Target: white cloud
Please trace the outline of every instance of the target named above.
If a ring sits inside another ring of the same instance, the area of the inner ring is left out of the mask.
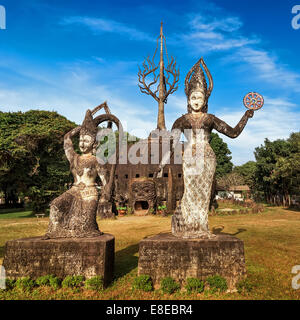
[[[38,92],[27,88],[21,88],[17,90],[7,89],[0,89],[0,111],[5,112],[11,111],[12,112],[21,111],[25,112],[29,110],[36,109],[52,111],[56,111],[71,120],[79,124],[83,121],[86,109],[92,109],[97,105],[107,100],[109,106],[112,113],[120,119],[125,130],[131,134],[142,138],[146,138],[151,130],[156,127],[155,121],[151,121],[152,113],[144,109],[139,105],[126,100],[114,94],[106,94],[100,91],[100,87],[92,88],[97,91],[97,95],[89,96],[90,89],[85,92],[85,88],[81,87],[82,95],[71,95],[67,92],[59,95],[58,91],[50,92],[46,89]]]
[[[300,74],[290,70],[288,66],[280,62],[276,54],[272,54],[261,47],[263,42],[258,36],[252,35],[251,36],[243,34],[243,23],[238,16],[225,16],[223,11],[219,9],[216,14],[216,8],[213,7],[211,13],[207,13],[189,14],[185,16],[186,32],[172,35],[168,39],[168,43],[178,46],[182,46],[188,48],[188,52],[194,56],[205,55],[216,52],[224,52],[228,55],[222,60],[229,63],[241,63],[249,69],[248,76],[256,79],[258,78],[272,84],[288,87],[296,92],[300,92]],[[84,16],[74,16],[70,17],[65,17],[60,24],[67,25],[77,24],[88,27],[91,31],[97,34],[104,32],[126,35],[129,39],[145,41],[156,42],[155,38],[144,32],[133,27],[120,22],[109,19]],[[99,61],[104,62],[101,58]]]
[[[239,31],[243,24],[238,17],[227,17],[218,19],[215,17],[208,15],[197,14],[192,16],[188,14],[188,20],[190,21],[188,24],[188,31],[185,33],[176,35],[171,40],[174,44],[181,43],[186,46],[193,48],[193,54],[205,54],[216,51],[223,51],[246,46],[252,44],[257,44],[260,40],[256,38],[250,38],[242,36]]]
[[[102,18],[98,18],[83,16],[74,16],[70,17],[65,17],[61,22],[61,24],[66,25],[76,24],[88,27],[91,30],[96,34],[103,33],[101,32],[115,33],[128,36],[130,39],[135,40],[149,41],[153,42],[155,39],[144,32],[120,22],[109,19]]]
[[[290,70],[289,66],[282,63],[278,57],[262,47],[263,41],[257,36],[253,35],[249,36],[244,35],[242,30],[243,24],[241,20],[235,16],[224,17],[218,12],[219,18],[214,15],[199,13],[195,15],[189,15],[185,18],[189,21],[186,33],[177,34],[170,39],[170,43],[183,46],[190,49],[190,54],[199,56],[217,52],[224,52],[226,56],[222,58],[223,62],[243,65],[247,68],[248,76],[250,79],[260,79],[268,83],[275,85],[288,87],[296,92],[300,92],[300,74]]]
[[[153,103],[149,98],[149,104],[141,104],[138,100],[133,102],[124,96],[124,92],[112,85],[102,85],[104,75],[99,71],[93,73],[90,69],[86,69],[85,65],[81,66],[77,63],[75,66],[62,66],[61,69],[57,69],[55,75],[51,75],[47,71],[40,68],[36,69],[32,67],[28,74],[26,65],[17,76],[21,75],[29,80],[27,85],[16,85],[12,88],[9,84],[0,81],[0,110],[4,112],[11,111],[27,111],[33,109],[56,111],[71,120],[79,124],[83,121],[86,109],[91,109],[103,102],[107,101],[112,113],[114,114],[121,120],[124,127],[130,134],[134,134],[140,137],[147,137],[150,131],[155,128],[155,109],[153,109]],[[44,78],[48,81],[45,83],[34,83]],[[137,95],[139,95],[137,87],[136,89]]]
[[[300,90],[300,74],[289,70],[289,69],[278,61],[279,59],[275,56],[273,56],[268,52],[262,49],[255,49],[248,47],[243,47],[245,48],[240,48],[234,56],[236,62],[245,62],[253,68],[253,71],[256,77],[271,83],[291,88],[299,93]]]
[[[207,16],[205,17],[201,15],[197,15],[193,17],[192,18],[189,24],[194,30],[202,30],[206,32],[208,32],[218,30],[227,32],[231,32],[239,30],[242,26],[243,24],[238,17],[228,17],[219,19],[215,17],[209,17]]]

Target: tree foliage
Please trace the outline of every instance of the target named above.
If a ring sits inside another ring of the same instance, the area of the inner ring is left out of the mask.
[[[225,190],[229,190],[230,187],[235,186],[240,186],[245,184],[245,180],[244,180],[243,176],[242,176],[236,172],[232,172],[228,174],[217,179],[217,183],[218,187],[223,189]]]
[[[30,197],[33,202],[35,212],[39,212],[43,211],[51,199],[60,194],[65,188],[67,183],[71,183],[71,178],[69,170],[69,165],[65,156],[63,148],[63,135],[76,126],[75,124],[55,112],[32,110],[27,112],[13,112],[6,113],[0,112],[0,189],[5,193],[5,199],[7,204],[15,205],[18,198],[23,195]]]
[[[270,178],[271,182],[273,182],[275,186],[279,187],[284,192],[298,194],[300,194],[300,132],[296,133],[293,133],[287,141],[289,148],[289,152],[288,156],[284,157],[282,156],[278,156],[275,166],[274,170],[273,170]]]
[[[255,178],[256,168],[256,162],[252,161],[250,161],[240,166],[236,166],[233,168],[233,172],[237,174],[243,178],[244,184],[248,185],[251,188],[249,189],[253,189],[254,187]]]
[[[231,161],[232,157],[230,156],[231,152],[229,149],[227,144],[222,140],[217,133],[211,133],[211,139],[210,144],[212,148],[216,155],[217,161],[216,174],[216,178],[219,178],[231,172],[233,167],[233,165]]]
[[[266,199],[270,202],[275,202],[276,197],[285,205],[289,198],[290,195],[300,193],[299,187],[300,183],[300,132],[296,133],[292,133],[288,140],[277,140],[272,142],[267,139],[265,139],[264,145],[255,149],[256,164],[255,181],[257,189],[264,193]]]

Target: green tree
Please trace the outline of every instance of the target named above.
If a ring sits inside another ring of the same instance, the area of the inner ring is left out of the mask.
[[[283,195],[283,205],[290,204],[290,195],[295,194],[300,195],[300,132],[298,133],[292,133],[290,137],[287,141],[289,145],[289,154],[287,157],[279,156],[276,163],[275,167],[271,175],[270,179],[276,187],[280,189]]]
[[[244,183],[250,187],[250,189],[253,189],[254,187],[255,181],[256,163],[255,161],[250,161],[240,166],[236,166],[233,168],[233,172],[236,173],[242,177],[243,177],[244,181]]]
[[[286,140],[277,140],[273,142],[266,139],[264,145],[255,149],[255,155],[257,162],[255,176],[255,184],[257,189],[263,192],[266,200],[270,203],[282,204],[285,205],[290,203],[290,195],[294,193],[299,195],[300,150],[300,132],[291,134],[290,138]]]
[[[7,203],[14,205],[18,197],[23,196],[29,196],[33,202],[33,208],[35,212],[39,212],[44,211],[50,200],[65,190],[67,184],[72,181],[69,169],[69,165],[64,153],[63,144],[63,135],[76,126],[75,124],[55,112],[32,110],[24,113],[20,112],[6,113],[0,112],[0,188],[5,195]]]
[[[245,180],[244,180],[243,176],[242,176],[236,172],[232,172],[228,174],[217,179],[217,185],[223,189],[228,191],[230,187],[235,186],[240,186],[245,184]]]
[[[227,144],[222,140],[217,133],[211,133],[211,137],[210,144],[212,148],[216,155],[217,161],[216,174],[216,178],[219,178],[231,172],[233,167],[233,165],[231,161],[232,157],[230,156],[231,152],[229,149]]]

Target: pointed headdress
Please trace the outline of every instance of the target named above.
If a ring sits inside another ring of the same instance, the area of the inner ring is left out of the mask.
[[[80,132],[80,135],[88,135],[94,138],[95,140],[97,132],[97,127],[94,121],[91,110],[87,110],[86,113],[85,118],[82,124]]]
[[[211,74],[206,65],[202,57],[191,69],[188,73],[185,79],[185,92],[187,97],[189,97],[190,93],[196,89],[201,89],[205,91],[206,98],[208,99],[213,89],[213,80]],[[207,88],[207,83],[204,72],[202,68],[203,67],[205,71],[209,81],[209,88]]]

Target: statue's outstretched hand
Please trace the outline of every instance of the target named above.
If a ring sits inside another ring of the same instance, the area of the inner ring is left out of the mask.
[[[248,110],[247,109],[246,114],[248,118],[252,118],[254,114],[254,111],[252,110]]]

